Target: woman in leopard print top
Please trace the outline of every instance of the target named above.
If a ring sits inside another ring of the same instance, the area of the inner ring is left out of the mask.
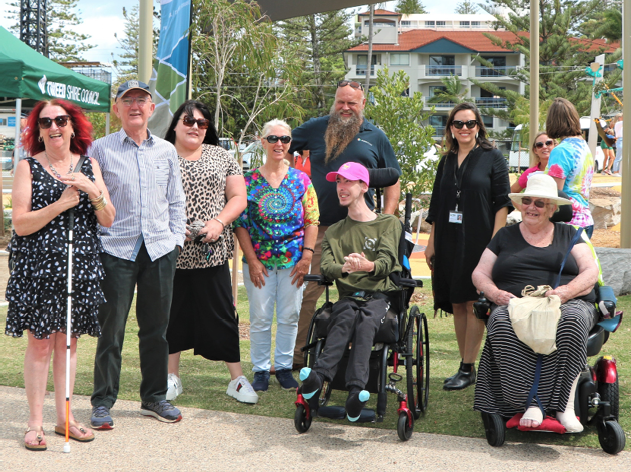
[[[208,109],[202,102],[188,100],[176,112],[164,139],[175,145],[178,155],[187,205],[187,239],[177,261],[172,304],[167,335],[169,346],[169,377],[167,399],[172,400],[183,391],[179,373],[180,351],[194,349],[194,353],[210,360],[225,361],[231,376],[227,394],[242,402],[256,403],[258,398],[242,371],[240,360],[238,318],[234,306],[228,261],[231,257],[234,249],[231,224],[246,207],[246,189],[241,169],[235,159],[221,147]]]

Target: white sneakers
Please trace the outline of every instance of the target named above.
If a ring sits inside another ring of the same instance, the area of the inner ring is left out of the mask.
[[[177,396],[183,393],[183,389],[181,379],[176,375],[172,373],[168,373],[168,387],[166,395],[166,400],[171,401],[176,400]]]
[[[240,402],[247,403],[256,404],[258,400],[258,396],[245,376],[241,375],[235,379],[230,382],[227,390],[226,394],[234,398]]]

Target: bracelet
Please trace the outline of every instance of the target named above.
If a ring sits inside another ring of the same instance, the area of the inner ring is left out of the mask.
[[[103,191],[101,191],[100,196],[95,199],[89,199],[95,211],[99,211],[105,208],[108,203],[104,196]]]
[[[225,226],[226,226],[224,222],[219,219],[218,217],[215,217],[211,219],[218,221],[221,225],[222,223],[222,225],[225,230]]]
[[[313,248],[307,247],[303,247],[303,253],[305,250],[310,251],[313,253],[315,252]]]

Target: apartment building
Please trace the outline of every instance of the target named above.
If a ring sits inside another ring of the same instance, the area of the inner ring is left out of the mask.
[[[370,69],[371,77],[375,77],[379,69],[388,67],[391,72],[402,70],[410,77],[410,95],[417,91],[422,93],[428,109],[434,106],[436,112],[430,119],[430,123],[436,130],[436,136],[442,136],[448,115],[455,103],[428,103],[439,90],[445,89],[441,79],[453,75],[458,76],[467,94],[479,107],[494,108],[507,108],[506,100],[491,94],[473,83],[471,79],[486,82],[492,82],[499,87],[524,94],[526,86],[510,74],[525,65],[525,55],[496,45],[483,33],[491,33],[504,41],[511,41],[517,38],[512,32],[493,29],[494,16],[488,14],[462,15],[455,14],[433,15],[402,15],[385,10],[375,10],[373,24],[374,35],[372,62]],[[345,52],[346,63],[350,70],[345,77],[350,80],[364,81],[367,71],[367,44],[362,44]],[[508,122],[489,116],[483,116],[485,126],[495,131],[501,131],[510,126]],[[368,13],[358,15],[356,35],[367,35]],[[493,64],[492,68],[482,64],[480,57]]]

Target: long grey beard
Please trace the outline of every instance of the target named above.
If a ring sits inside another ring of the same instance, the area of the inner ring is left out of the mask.
[[[337,158],[346,148],[359,132],[363,119],[362,115],[359,117],[355,116],[345,121],[336,113],[332,111],[330,115],[329,122],[325,134],[326,153],[325,160],[325,165]]]

